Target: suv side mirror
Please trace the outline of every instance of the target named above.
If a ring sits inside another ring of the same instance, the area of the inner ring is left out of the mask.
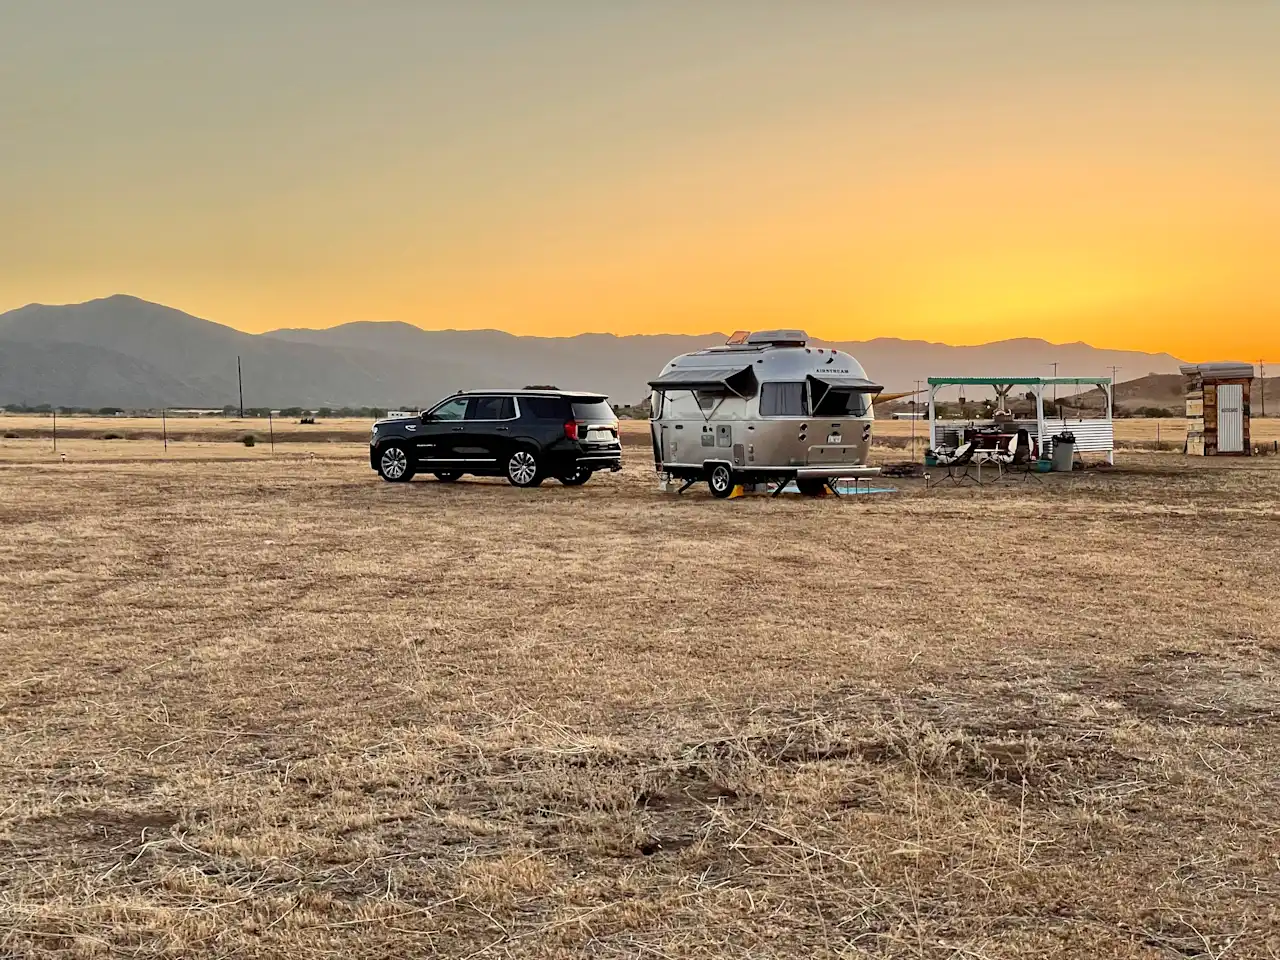
[[[420,418],[423,422],[428,422],[433,420],[434,416],[429,412],[425,411],[421,413]]]

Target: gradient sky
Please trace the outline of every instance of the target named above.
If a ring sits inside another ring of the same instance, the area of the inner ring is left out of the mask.
[[[0,308],[129,292],[248,330],[397,318],[430,328],[495,327],[525,334],[687,332],[798,325],[827,338],[909,337],[967,344],[1020,335],[1174,353],[1188,359],[1280,359],[1280,3],[1245,0],[1042,2],[796,0],[433,2],[426,0],[3,0],[0,4]]]

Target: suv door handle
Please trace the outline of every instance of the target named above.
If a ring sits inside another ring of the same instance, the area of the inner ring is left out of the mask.
[[[463,432],[465,427],[460,426],[456,426],[452,428],[452,432]]]
[[[508,432],[510,428],[506,426],[500,426],[495,429],[498,431],[504,432]]]

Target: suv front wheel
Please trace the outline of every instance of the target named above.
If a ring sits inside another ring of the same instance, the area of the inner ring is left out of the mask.
[[[392,443],[385,446],[380,453],[378,463],[378,471],[384,480],[391,482],[406,482],[412,479],[414,471],[410,462],[407,449],[399,444]]]
[[[531,448],[518,448],[511,453],[508,459],[506,467],[507,478],[512,485],[523,488],[537,486],[542,482],[543,478],[540,464],[537,455]]]

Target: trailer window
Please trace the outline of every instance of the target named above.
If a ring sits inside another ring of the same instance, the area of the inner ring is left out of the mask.
[[[761,384],[760,397],[760,413],[762,417],[808,417],[808,396],[805,382],[768,382]]]
[[[822,417],[861,417],[866,415],[868,407],[868,395],[865,393],[845,390],[829,389],[821,398],[816,405],[815,416]]]
[[[703,413],[708,415],[714,410],[718,403],[726,397],[726,393],[718,391],[714,392],[710,391],[695,391],[695,397],[699,407]]]

